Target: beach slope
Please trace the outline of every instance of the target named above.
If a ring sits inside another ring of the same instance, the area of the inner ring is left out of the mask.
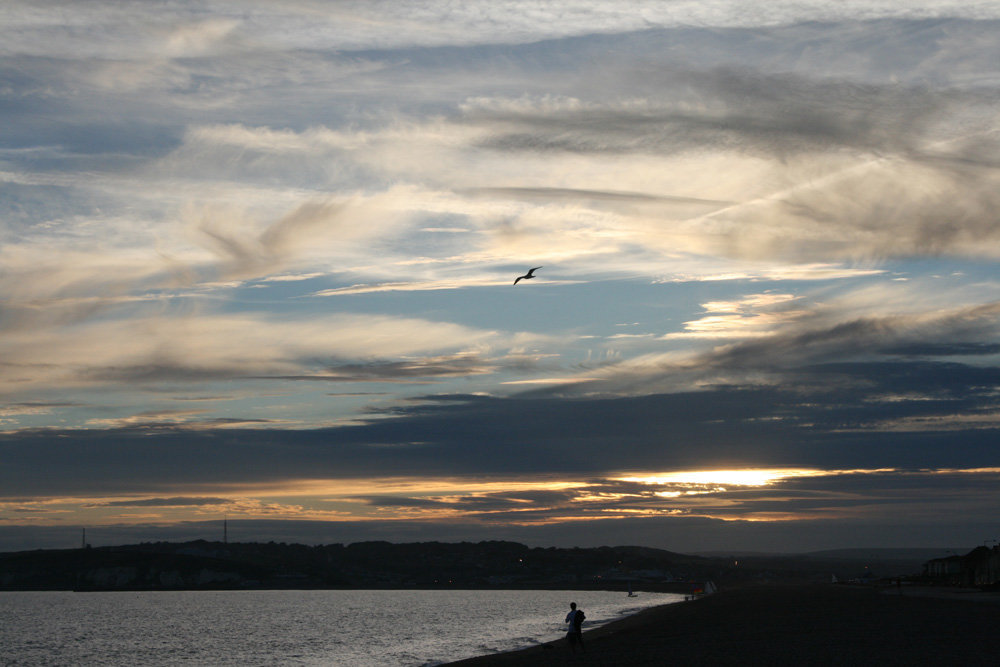
[[[912,591],[831,585],[756,586],[724,591],[696,600],[650,609],[585,633],[586,653],[572,653],[564,639],[518,651],[468,659],[450,664],[471,667],[551,665],[625,666],[646,665],[1000,665],[1000,607],[995,596],[977,593],[947,596],[919,595]]]

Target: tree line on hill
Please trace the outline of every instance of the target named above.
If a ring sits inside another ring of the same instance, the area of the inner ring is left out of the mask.
[[[314,546],[282,543],[225,543],[200,540],[181,543],[162,542],[92,548],[26,551],[0,554],[0,590],[152,590],[304,588],[591,588],[625,590],[630,584],[649,590],[682,592],[709,579],[718,583],[778,580],[829,581],[832,568],[841,568],[843,577],[862,571],[859,563],[771,557],[745,559],[691,556],[658,549],[629,546],[586,548],[529,547],[515,542],[412,543],[366,542]]]

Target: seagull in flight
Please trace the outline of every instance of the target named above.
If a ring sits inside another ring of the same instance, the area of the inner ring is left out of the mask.
[[[533,275],[534,271],[544,267],[536,267],[531,269],[524,275],[520,276],[516,278],[513,284],[516,285],[520,280],[525,279],[531,279],[536,276]]]

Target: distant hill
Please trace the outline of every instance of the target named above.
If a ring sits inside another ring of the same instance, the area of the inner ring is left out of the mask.
[[[798,552],[781,553],[737,551],[714,551],[696,552],[700,556],[710,558],[728,557],[783,558],[870,560],[919,560],[924,561],[945,556],[950,553],[963,554],[971,550],[971,547],[957,547],[947,548],[925,547],[921,548],[849,548],[798,553]]]
[[[878,577],[894,578],[915,576],[922,573],[924,562],[952,554],[964,554],[971,550],[967,548],[888,548],[874,549],[850,548],[801,553],[783,554],[752,552],[699,552],[699,556],[711,559],[725,558],[729,561],[738,561],[745,567],[758,570],[772,570],[776,572],[813,572],[828,571],[828,577],[835,576],[841,580]]]
[[[158,542],[109,547],[0,553],[0,590],[139,590],[347,588],[525,588],[544,589],[589,588],[625,590],[630,583],[638,589],[684,592],[709,579],[721,585],[763,581],[829,581],[832,573],[843,579],[865,576],[896,576],[919,572],[920,561],[909,571],[900,570],[900,560],[882,572],[871,562],[871,550],[864,550],[860,558],[851,557],[855,550],[795,556],[752,555],[740,558],[682,554],[651,548],[631,546],[588,548],[531,548],[515,542],[412,543],[366,542],[314,546],[279,543],[227,543],[199,541],[181,543]]]
[[[971,547],[954,547],[952,548],[893,548],[871,549],[842,549],[811,552],[802,555],[806,557],[817,558],[836,558],[841,559],[845,558],[886,560],[919,560],[925,562],[932,559],[946,556],[950,553],[959,554],[964,554],[971,551]]]

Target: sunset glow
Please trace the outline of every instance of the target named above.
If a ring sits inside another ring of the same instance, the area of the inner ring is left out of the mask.
[[[999,4],[935,0],[751,3],[736,0],[532,3],[504,0],[366,2],[133,1],[7,0],[0,9],[0,547],[71,546],[86,525],[95,543],[215,535],[223,516],[248,539],[317,541],[506,539],[574,546],[617,541],[683,550],[690,544],[782,551],[858,544],[959,544],[996,534],[1000,397],[1000,168]]]
[[[654,485],[741,486],[766,486],[787,478],[819,476],[829,473],[813,469],[793,470],[795,469],[759,470],[747,469],[749,470],[720,470],[684,471],[669,473],[662,473],[640,476],[619,477],[623,481],[628,481]]]

